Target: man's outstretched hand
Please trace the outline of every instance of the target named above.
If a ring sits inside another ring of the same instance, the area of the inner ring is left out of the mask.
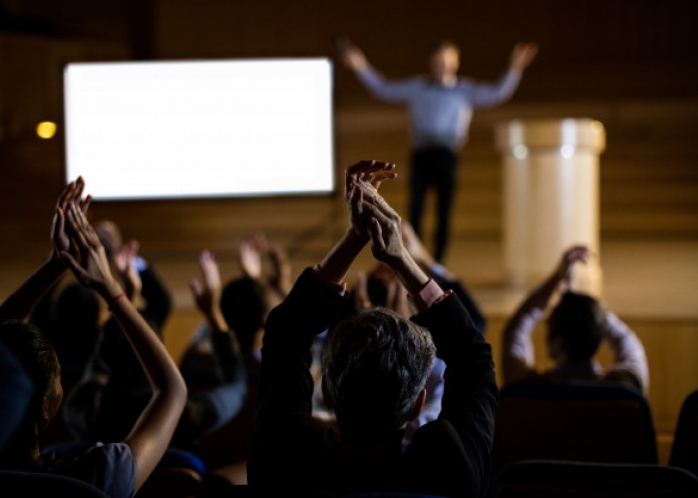
[[[520,72],[523,72],[531,63],[535,58],[538,52],[539,48],[537,43],[518,43],[514,48],[511,54],[510,65],[510,69]]]
[[[345,65],[350,69],[356,71],[360,71],[367,67],[368,63],[366,58],[361,50],[351,44],[346,37],[340,36],[335,41],[336,46]]]

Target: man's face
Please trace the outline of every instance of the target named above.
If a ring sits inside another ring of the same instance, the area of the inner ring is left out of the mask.
[[[437,50],[431,55],[430,66],[432,76],[436,78],[441,78],[445,76],[453,76],[457,73],[459,66],[459,55],[456,49],[451,47],[445,47]]]

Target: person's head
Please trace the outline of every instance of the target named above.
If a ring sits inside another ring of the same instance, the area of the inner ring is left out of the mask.
[[[581,361],[590,360],[598,350],[603,335],[605,319],[605,313],[600,303],[589,295],[572,292],[565,292],[551,312],[547,322],[547,341],[549,353],[552,359],[556,361]]]
[[[32,422],[36,422],[40,428],[44,428],[57,414],[63,399],[63,391],[61,383],[61,368],[55,350],[45,335],[38,327],[20,320],[8,320],[0,323],[0,339],[3,343],[15,356],[25,370],[35,386],[35,393],[28,409],[27,416]]]
[[[94,229],[101,243],[105,247],[105,252],[108,258],[113,259],[114,257],[123,245],[123,239],[122,234],[118,226],[113,221],[107,220],[104,220],[94,223]]]
[[[391,298],[391,289],[394,285],[396,278],[392,270],[389,266],[379,261],[367,275],[366,283],[368,296],[371,303],[375,306],[387,306]]]
[[[357,441],[381,436],[404,427],[407,422],[416,418],[423,403],[425,394],[424,388],[435,353],[435,347],[429,331],[404,318],[388,308],[365,308],[347,317],[330,330],[325,341],[322,354],[323,392],[327,405],[334,410],[339,428],[344,437]]]
[[[264,287],[259,281],[243,276],[229,281],[222,290],[220,301],[220,307],[225,320],[228,325],[235,334],[243,349],[248,349],[253,347],[265,321],[269,306],[268,296]]]
[[[52,315],[55,328],[44,329],[44,331],[55,348],[64,368],[71,364],[79,365],[85,363],[92,352],[98,336],[100,326],[104,319],[105,307],[96,292],[78,283],[70,283],[62,289],[52,307]]]
[[[455,76],[458,70],[460,62],[460,50],[458,46],[450,41],[446,40],[440,42],[431,53],[429,61],[429,66],[432,77],[436,79],[440,79],[447,77]]]

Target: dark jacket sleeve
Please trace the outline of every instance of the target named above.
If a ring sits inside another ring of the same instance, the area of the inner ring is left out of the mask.
[[[498,395],[491,347],[477,329],[465,308],[454,293],[447,298],[414,317],[414,321],[430,330],[437,349],[437,356],[444,360],[446,366],[444,374],[444,389],[439,420],[454,429],[461,444],[466,466],[458,475],[464,481],[468,481],[467,487],[470,496],[482,496],[486,491],[490,477],[490,453],[493,442],[495,411],[498,400]]]
[[[266,321],[261,356],[262,355],[256,403],[255,419],[256,423],[256,439],[263,438],[267,430],[281,417],[292,412],[312,414],[312,398],[314,385],[310,370],[312,359],[311,348],[314,336],[326,330],[346,299],[333,291],[314,277],[311,269],[307,268],[300,276],[286,299],[271,311]]]
[[[486,332],[486,318],[478,305],[461,280],[445,278],[439,275],[432,273],[430,276],[445,290],[452,290],[458,297],[461,302],[468,312],[476,328],[483,334]]]

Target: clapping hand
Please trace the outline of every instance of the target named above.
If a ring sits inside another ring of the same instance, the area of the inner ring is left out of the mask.
[[[74,181],[69,182],[63,191],[56,204],[56,208],[52,224],[51,237],[53,248],[56,255],[60,252],[69,252],[72,256],[77,256],[76,247],[72,245],[71,240],[66,231],[66,212],[71,205],[76,206],[83,214],[87,213],[89,207],[92,199],[90,195],[82,197],[85,185],[84,179],[80,176]]]
[[[64,225],[71,241],[70,247],[76,247],[75,255],[67,250],[61,250],[58,254],[61,260],[65,262],[80,282],[87,287],[94,289],[104,297],[112,296],[120,292],[120,288],[112,276],[109,263],[104,249],[95,231],[88,221],[85,214],[78,203],[73,202],[68,205],[66,211],[61,217],[65,221]]]
[[[192,278],[190,282],[190,287],[196,304],[199,310],[207,317],[214,316],[218,311],[222,289],[222,285],[218,265],[212,253],[208,251],[202,251],[199,258],[199,267],[202,279]]]
[[[592,253],[586,246],[580,245],[573,246],[565,251],[555,271],[556,278],[559,282],[560,291],[562,292],[569,288],[572,274],[572,269],[575,263],[580,262],[585,263],[592,257]]]
[[[363,160],[346,169],[344,194],[349,216],[349,230],[363,240],[368,241],[370,236],[367,223],[364,212],[364,196],[373,197],[378,195],[378,189],[384,180],[396,179],[395,164],[376,160]]]

